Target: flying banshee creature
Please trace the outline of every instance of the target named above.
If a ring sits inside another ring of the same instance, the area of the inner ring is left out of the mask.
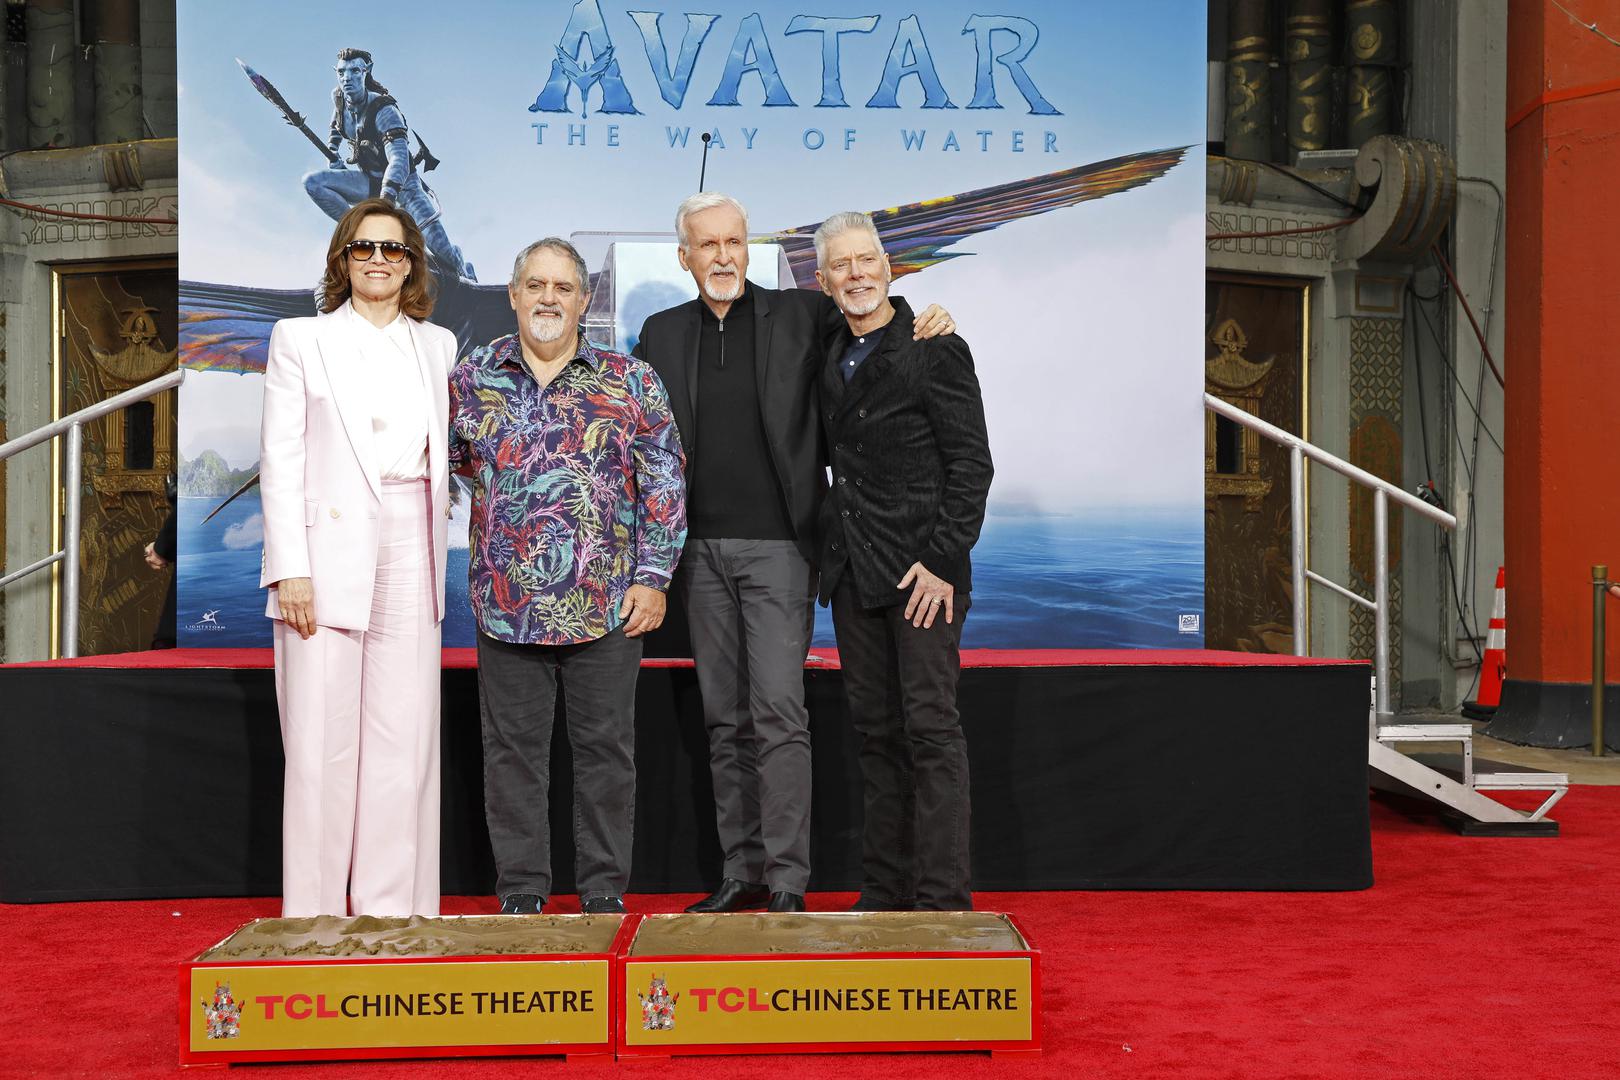
[[[1175,147],[1122,156],[1041,175],[871,212],[896,278],[972,253],[948,249],[968,238],[1015,221],[1138,188],[1160,178],[1182,161],[1189,147]],[[180,282],[180,363],[190,370],[248,374],[264,372],[269,332],[278,319],[315,314],[314,297],[308,288],[275,290],[189,281]],[[511,331],[512,315],[505,285],[478,285],[451,275],[435,273],[440,289],[432,320],[456,333],[459,354]],[[759,242],[781,244],[799,288],[816,288],[813,235],[820,221],[761,237]],[[608,62],[608,50],[592,64],[592,71]]]
[[[962,241],[1014,221],[1137,188],[1156,180],[1182,161],[1187,146],[1119,157],[1011,182],[872,212],[896,278],[972,253],[948,249]],[[270,330],[278,319],[316,314],[314,296],[308,287],[280,290],[183,280],[180,284],[180,363],[190,370],[262,375]],[[461,352],[510,332],[512,316],[504,284],[476,285],[441,274],[433,321],[455,332]],[[815,289],[813,234],[820,221],[758,238],[761,242],[782,244],[799,287]]]

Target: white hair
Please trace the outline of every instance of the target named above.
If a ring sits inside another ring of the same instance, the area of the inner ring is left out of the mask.
[[[831,238],[847,231],[864,231],[871,237],[878,251],[882,253],[884,249],[881,237],[870,215],[864,212],[838,212],[824,221],[814,233],[813,240],[818,268],[825,268],[827,243]]]
[[[719,207],[730,207],[742,217],[745,237],[748,230],[748,218],[747,211],[738,200],[726,194],[715,192],[700,192],[685,199],[677,209],[675,216],[675,230],[679,246],[683,249],[688,248],[689,240],[686,224],[688,218],[694,214]]]

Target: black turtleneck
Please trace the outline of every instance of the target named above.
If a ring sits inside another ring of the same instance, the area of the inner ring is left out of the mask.
[[[755,354],[755,316],[751,286],[745,285],[743,293],[732,303],[724,320],[718,319],[706,303],[699,301],[701,318],[695,410],[698,433],[692,455],[687,509],[689,536],[696,539],[794,539],[768,451],[760,407]]]

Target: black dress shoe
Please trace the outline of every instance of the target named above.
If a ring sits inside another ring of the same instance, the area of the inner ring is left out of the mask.
[[[582,902],[581,909],[584,914],[626,914],[626,909],[622,897],[615,895],[607,895],[587,899]]]
[[[915,900],[908,899],[900,900],[891,900],[880,897],[862,893],[857,900],[848,910],[852,912],[884,912],[913,911],[916,907]]]
[[[523,893],[515,893],[502,898],[500,914],[540,914],[546,902],[546,897],[537,894]]]
[[[689,913],[711,913],[732,912],[765,907],[771,896],[769,889],[765,884],[744,882],[737,879],[725,878],[719,888],[711,895],[693,904],[685,910]]]
[[[771,893],[768,910],[773,913],[804,912],[806,908],[804,894],[782,891]]]

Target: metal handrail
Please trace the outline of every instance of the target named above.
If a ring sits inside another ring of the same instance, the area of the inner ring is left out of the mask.
[[[166,391],[181,386],[185,373],[183,368],[162,376],[91,405],[0,445],[0,461],[67,432],[71,427],[95,420]]]
[[[1458,523],[1455,516],[1319,447],[1220,398],[1207,393],[1204,396],[1206,408],[1285,446],[1299,448],[1304,455],[1365,486],[1383,491],[1390,498],[1449,529],[1454,529]]]
[[[77,656],[79,601],[79,556],[81,517],[83,425],[179,386],[184,380],[184,368],[169,373],[91,405],[0,445],[0,461],[65,434],[67,440],[64,473],[63,548],[19,570],[0,578],[0,587],[4,587],[33,573],[60,562],[64,565],[63,577],[60,655],[67,658]]]
[[[1314,581],[1374,612],[1375,724],[1392,716],[1389,689],[1389,633],[1388,504],[1391,499],[1448,529],[1456,529],[1457,517],[1384,480],[1210,393],[1204,393],[1205,408],[1286,447],[1290,450],[1294,653],[1300,656],[1308,655],[1306,616],[1307,583]],[[1374,572],[1374,597],[1370,600],[1310,570],[1306,563],[1304,540],[1305,524],[1305,460],[1309,458],[1373,490]]]

